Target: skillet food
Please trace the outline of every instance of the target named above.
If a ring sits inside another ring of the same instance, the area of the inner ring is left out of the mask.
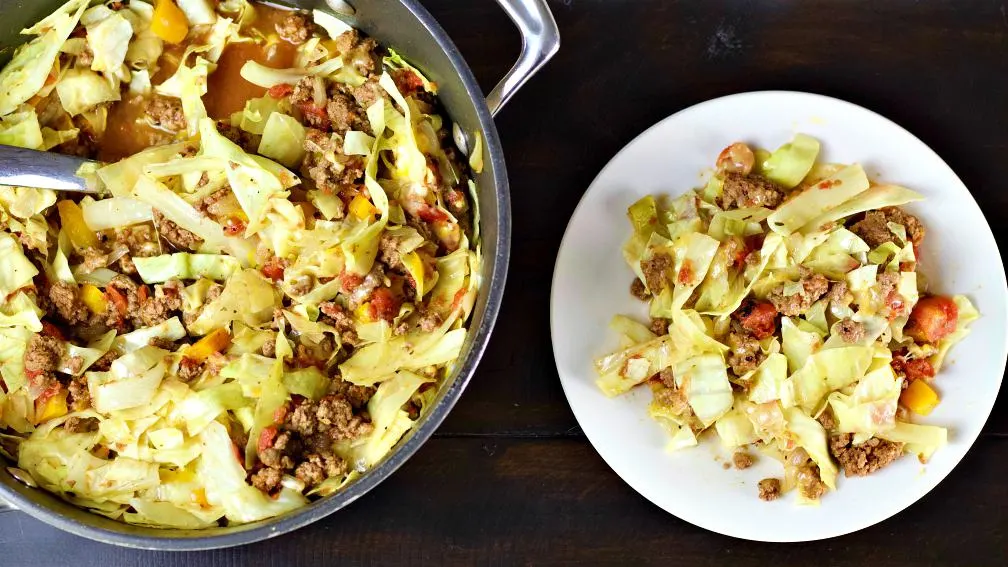
[[[622,250],[635,276],[630,293],[649,304],[650,326],[620,315],[611,324],[624,341],[621,350],[595,360],[599,388],[612,397],[646,383],[654,395],[648,413],[670,434],[670,451],[697,445],[701,433],[713,429],[724,446],[734,451],[732,462],[740,470],[754,463],[749,446],[783,463],[783,477],[759,481],[759,497],[769,501],[796,487],[799,502],[813,503],[835,487],[840,468],[848,476],[866,476],[909,454],[924,462],[947,441],[946,428],[915,423],[912,417],[928,415],[939,402],[940,370],[950,348],[968,334],[968,325],[979,316],[967,297],[935,295],[918,269],[925,228],[921,220],[900,207],[923,197],[901,186],[870,181],[862,167],[819,162],[820,142],[802,133],[772,153],[737,143],[725,148],[707,185],[673,200],[646,196],[628,208],[633,234]]]
[[[0,143],[97,159],[79,172],[98,193],[80,198],[24,187],[0,187],[0,291],[7,297],[0,314],[0,441],[13,475],[89,510],[125,522],[159,527],[194,528],[250,522],[284,513],[340,489],[383,458],[423,415],[460,354],[480,282],[479,219],[470,172],[482,170],[479,134],[470,160],[454,150],[436,98],[437,86],[399,56],[330,15],[283,10],[240,0],[127,0],[102,3],[72,0],[25,32],[28,40],[0,73]]]

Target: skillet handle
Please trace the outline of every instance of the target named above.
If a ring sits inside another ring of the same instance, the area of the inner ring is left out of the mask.
[[[492,90],[485,99],[491,115],[495,115],[524,84],[530,78],[556,53],[560,45],[560,37],[558,28],[553,16],[545,0],[497,0],[501,6],[519,29],[522,37],[522,50],[517,62]]]

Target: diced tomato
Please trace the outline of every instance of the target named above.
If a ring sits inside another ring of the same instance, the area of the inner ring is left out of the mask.
[[[458,290],[453,298],[451,306],[451,311],[455,311],[461,304],[466,295],[466,291],[464,288]]]
[[[146,303],[150,296],[149,288],[145,285],[141,285],[138,289],[138,299],[141,304]]]
[[[905,362],[905,372],[907,380],[926,379],[932,379],[935,375],[935,371],[933,365],[926,359],[916,359]]]
[[[400,302],[393,294],[390,288],[378,288],[373,294],[369,303],[369,315],[374,320],[382,319],[386,321],[391,322],[399,312]]]
[[[303,114],[314,116],[321,121],[328,122],[329,119],[324,106],[319,105],[309,102],[299,103],[298,107]]]
[[[265,450],[271,448],[274,444],[279,432],[276,426],[271,425],[264,428],[261,432],[258,440],[257,447],[258,452],[261,453]]]
[[[345,293],[349,293],[358,287],[363,283],[364,278],[360,275],[348,272],[343,272],[340,276],[342,289]]]
[[[127,297],[113,286],[108,286],[106,289],[106,295],[108,298],[116,307],[117,312],[122,316],[126,316],[129,306]]]
[[[958,318],[958,309],[955,303],[949,298],[941,296],[929,296],[919,300],[911,313],[905,330],[906,334],[917,340],[930,343],[936,343],[950,334],[955,330]]]
[[[273,422],[279,424],[284,422],[288,414],[290,409],[289,404],[285,403],[276,409],[273,414]]]
[[[449,220],[448,215],[442,210],[428,204],[421,206],[417,213],[418,217],[425,222],[436,222]]]
[[[895,290],[891,290],[885,298],[885,303],[889,313],[887,319],[891,321],[904,314],[906,307],[904,298]]]
[[[275,282],[283,279],[285,270],[287,266],[287,261],[282,258],[275,256],[273,256],[264,264],[261,270],[264,276]]]
[[[695,276],[693,263],[689,259],[685,259],[677,275],[677,283],[681,285],[686,285],[690,284]]]
[[[742,327],[754,335],[757,339],[763,339],[773,335],[776,331],[776,325],[777,311],[771,303],[767,302],[756,302],[739,310],[739,319]]]
[[[36,407],[41,407],[51,398],[62,392],[62,385],[54,379],[39,395],[35,400]]]
[[[735,256],[733,264],[735,268],[741,270],[744,266],[746,261],[751,254],[762,247],[763,243],[763,235],[761,234],[747,236],[743,240],[743,245],[738,251]]]
[[[223,229],[225,234],[229,236],[240,236],[245,232],[247,225],[244,220],[233,216],[226,218]]]
[[[47,336],[53,337],[64,341],[64,336],[61,330],[53,324],[47,321],[41,321],[42,327],[41,334]]]
[[[421,77],[409,69],[398,69],[393,74],[393,78],[396,85],[402,96],[408,98],[424,87],[424,83]]]
[[[293,92],[293,86],[289,84],[284,83],[271,86],[267,91],[268,96],[273,98],[278,99],[285,97],[289,95]]]
[[[835,180],[825,180],[817,184],[817,188],[821,190],[828,190],[834,187],[842,184],[841,181],[833,179]]]

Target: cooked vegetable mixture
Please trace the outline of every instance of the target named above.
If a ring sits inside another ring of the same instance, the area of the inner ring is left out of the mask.
[[[0,443],[16,477],[106,516],[144,525],[191,528],[255,521],[304,506],[310,498],[333,493],[384,457],[429,407],[460,352],[480,282],[479,232],[468,162],[451,147],[448,124],[437,112],[436,85],[398,56],[328,14],[287,11],[237,0],[126,0],[101,3],[73,0],[24,33],[34,36],[0,73],[0,143],[98,158],[102,162],[81,172],[101,193],[81,198],[25,187],[0,187],[0,291],[7,298],[0,310]],[[478,153],[468,160],[476,171],[482,166]]]
[[[622,251],[636,278],[631,286],[631,294],[649,303],[650,327],[620,315],[611,324],[623,339],[623,349],[595,361],[601,390],[613,397],[646,382],[654,394],[649,412],[670,434],[670,451],[696,445],[699,433],[713,427],[724,446],[736,450],[732,460],[737,468],[746,468],[754,462],[746,447],[753,445],[784,464],[784,479],[770,478],[759,482],[759,497],[769,501],[797,486],[800,501],[816,501],[835,486],[840,467],[848,477],[870,474],[907,453],[924,461],[946,442],[946,428],[911,423],[911,415],[927,415],[940,400],[934,381],[950,347],[963,338],[978,314],[967,298],[932,295],[918,274],[918,256],[926,232],[919,219],[899,207],[923,197],[903,187],[870,182],[861,166],[817,162],[820,146],[816,139],[801,134],[771,154],[737,142],[726,148],[717,159],[715,172],[706,186],[672,200],[647,196],[628,209],[634,233]]]

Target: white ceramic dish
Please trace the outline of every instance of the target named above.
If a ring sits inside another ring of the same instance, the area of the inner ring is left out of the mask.
[[[983,214],[965,186],[944,161],[916,137],[889,120],[856,105],[822,96],[791,92],[758,92],[721,97],[680,111],[641,134],[612,159],[589,187],[567,227],[555,267],[551,304],[552,341],[559,375],[569,402],[585,434],[608,465],[643,496],[679,518],[715,532],[746,539],[781,542],[815,540],[845,534],[883,521],[921,498],[951,472],[977,438],[992,409],[1005,370],[1008,315],[1005,273],[997,245]],[[950,362],[936,379],[943,403],[923,422],[950,427],[949,443],[924,466],[909,456],[866,478],[839,478],[837,491],[824,496],[819,507],[797,506],[793,492],[771,503],[758,500],[756,483],[762,478],[782,475],[781,465],[766,457],[746,471],[722,468],[731,455],[712,435],[705,435],[699,447],[667,454],[665,432],[645,414],[651,393],[644,387],[618,398],[606,398],[596,386],[592,359],[617,347],[608,323],[615,313],[631,314],[646,322],[646,305],[632,298],[628,290],[633,277],[619,250],[631,232],[625,209],[645,194],[664,193],[674,196],[698,186],[723,147],[740,140],[771,150],[786,142],[797,132],[807,133],[822,141],[824,161],[862,164],[871,176],[923,192],[927,200],[907,207],[922,219],[929,232],[922,249],[922,268],[935,292],[968,294],[983,315],[972,327],[972,334],[952,350]]]

